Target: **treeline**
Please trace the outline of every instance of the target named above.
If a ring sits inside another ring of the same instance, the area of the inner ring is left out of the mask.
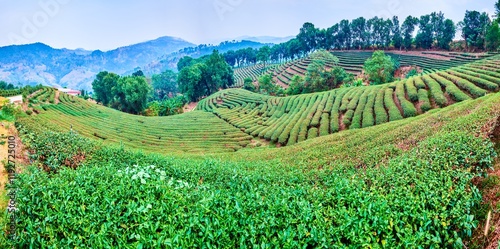
[[[116,74],[105,71],[98,74],[92,84],[94,94],[92,95],[94,99],[104,105],[121,111],[133,114],[140,114],[150,116],[166,116],[178,114],[183,112],[183,106],[189,101],[197,101],[203,97],[216,92],[220,89],[227,88],[234,84],[233,70],[226,62],[221,54],[215,49],[212,54],[196,59],[186,56],[179,61],[177,66],[179,73],[176,73],[171,70],[167,70],[159,74],[153,75],[150,80],[144,76],[143,72],[139,70],[130,76],[120,76]]]
[[[311,23],[305,23],[296,37],[287,42],[270,46],[265,46],[259,49],[248,48],[225,52],[224,57],[229,66],[238,67],[252,65],[259,62],[266,63],[270,61],[276,63],[301,58],[318,49],[335,50],[363,50],[367,49],[376,50],[399,49],[397,50],[426,49],[484,51],[496,51],[500,44],[500,36],[497,20],[491,20],[487,13],[475,11],[466,11],[464,19],[456,24],[450,19],[445,18],[444,12],[436,12],[418,17],[408,16],[402,21],[396,16],[390,19],[376,17],[369,19],[362,17],[351,20],[342,20],[338,23],[328,28],[323,29],[317,28]],[[463,42],[452,42],[458,29],[462,31],[461,35],[464,40]]]

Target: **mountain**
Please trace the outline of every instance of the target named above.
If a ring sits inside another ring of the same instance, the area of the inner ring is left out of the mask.
[[[262,43],[267,43],[278,44],[286,42],[296,37],[294,36],[281,37],[265,36],[259,36],[255,37],[249,36],[244,36],[234,39],[237,40],[245,40],[257,42]]]
[[[125,73],[152,62],[163,56],[187,47],[192,47],[196,45],[179,38],[171,37],[161,37],[157,39],[119,48],[104,52],[99,50],[93,51],[89,51],[82,49],[71,50],[69,49],[56,49],[42,43],[37,43],[25,45],[16,45],[0,47],[0,80],[12,83],[17,83],[21,85],[33,85],[40,84],[57,87],[65,87],[79,89],[91,90],[91,83],[98,72],[106,70],[121,74]]]
[[[167,69],[176,70],[177,66],[177,62],[184,56],[189,56],[194,58],[198,58],[212,53],[214,50],[218,50],[220,53],[224,53],[230,50],[236,50],[240,49],[249,48],[257,49],[266,45],[273,45],[269,43],[263,43],[245,40],[237,41],[239,40],[232,40],[223,42],[217,45],[207,44],[202,44],[195,47],[190,47],[184,48],[176,52],[162,56],[156,60],[149,63],[141,67],[142,71],[147,75],[157,74]]]

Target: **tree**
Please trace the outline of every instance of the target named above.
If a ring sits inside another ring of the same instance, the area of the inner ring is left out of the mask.
[[[117,84],[112,90],[115,97],[115,102],[111,105],[117,109],[128,113],[137,114],[141,113],[146,107],[148,94],[150,90],[150,87],[146,81],[145,77],[135,76],[120,77]]]
[[[145,76],[142,70],[138,70],[132,74],[132,76],[143,77]]]
[[[403,44],[403,38],[401,34],[401,29],[399,21],[398,16],[394,16],[392,20],[393,25],[392,30],[392,35],[393,33],[392,40],[393,46],[398,49],[401,50],[401,48]]]
[[[487,31],[490,24],[490,20],[486,12],[481,13],[477,11],[466,11],[466,13],[463,21],[458,24],[462,30],[462,36],[466,42],[466,46],[468,49],[471,48],[483,49],[485,44],[485,36]]]
[[[254,92],[256,91],[256,88],[254,84],[253,85],[253,80],[250,78],[245,78],[244,80],[243,89]]]
[[[287,95],[295,95],[303,93],[305,88],[304,85],[304,78],[298,75],[294,75],[291,80],[287,89],[286,92]]]
[[[316,40],[316,36],[318,32],[318,31],[312,23],[306,22],[308,23],[304,23],[297,37],[301,44],[301,49],[304,53],[308,53],[313,50],[317,48]]]
[[[103,105],[107,106],[113,101],[114,97],[112,90],[117,84],[120,77],[113,73],[108,73],[106,70],[97,74],[96,78],[92,84],[93,92],[94,92],[93,96],[97,102],[101,102]]]
[[[411,49],[413,33],[415,31],[415,27],[418,23],[418,18],[412,17],[413,16],[408,16],[403,23],[401,29],[402,29],[403,37],[403,46],[404,46],[406,50]]]
[[[340,45],[340,48],[349,49],[350,49],[352,41],[351,36],[351,32],[350,25],[348,20],[341,20],[341,22],[339,24],[339,29],[337,37],[338,41]]]
[[[497,20],[495,20],[492,24],[488,30],[486,34],[486,49],[489,51],[497,51],[500,45],[500,32],[499,25]]]
[[[179,90],[191,101],[197,101],[203,96],[207,96],[217,91],[222,88],[226,88],[234,84],[234,79],[232,67],[227,63],[223,55],[219,54],[215,49],[211,55],[199,61],[194,65],[182,67],[179,73],[177,80],[179,86]]]
[[[363,49],[367,47],[367,40],[366,36],[367,34],[367,30],[366,19],[362,17],[355,19],[351,22],[351,24],[352,42],[352,46],[358,49]]]
[[[258,81],[259,83],[259,92],[263,94],[274,95],[275,95],[280,87],[276,85],[272,76],[273,75],[267,74],[262,76],[261,76]]]
[[[235,51],[234,50],[230,50],[225,53],[224,52],[224,57],[226,61],[230,66],[234,67],[236,65],[237,61],[237,55]]]
[[[178,89],[177,82],[177,74],[171,70],[167,70],[159,74],[156,74],[152,76],[152,84],[154,91],[155,99],[158,100],[162,100],[170,93],[176,93]]]
[[[314,92],[330,90],[336,88],[344,79],[347,75],[344,69],[340,67],[336,66],[339,60],[329,52],[324,50],[319,50],[311,55],[312,62],[308,65],[304,80],[302,93]],[[326,67],[327,63],[333,63],[334,65],[329,71]],[[290,91],[296,91],[295,89],[302,87],[300,84],[296,84],[297,86]]]
[[[443,30],[439,35],[437,39],[438,46],[439,48],[448,50],[450,48],[450,44],[455,36],[456,32],[456,27],[454,23],[451,19],[447,19],[444,21],[444,25]]]
[[[202,96],[206,94],[203,90],[203,86],[200,83],[202,79],[202,75],[205,65],[201,63],[198,63],[194,65],[187,67],[183,67],[179,73],[178,78],[179,90],[186,96],[188,100],[193,101],[197,101]]]
[[[271,48],[268,46],[262,46],[258,51],[256,57],[257,55],[257,60],[262,62],[264,63],[264,67],[266,66],[266,62],[268,61],[271,54]]]
[[[194,63],[194,59],[188,56],[183,56],[185,57],[181,58],[177,64],[177,70],[180,71],[185,67],[190,66],[192,66]]]
[[[420,17],[419,22],[419,30],[415,38],[417,47],[426,49],[430,49],[432,46],[434,38],[433,33],[433,25],[431,21],[431,15],[424,15]]]
[[[366,75],[367,73],[369,81],[373,84],[379,84],[386,83],[391,81],[393,77],[393,73],[395,69],[394,63],[390,56],[386,56],[384,52],[379,50],[374,52],[371,58],[365,61],[363,69]]]
[[[495,13],[497,18],[497,22],[499,22],[500,24],[500,0],[498,0],[495,4]]]
[[[227,88],[234,84],[234,76],[232,66],[228,65],[223,56],[216,50],[214,50],[205,63],[206,67],[204,67],[202,82],[206,88],[206,94],[207,96],[218,91],[221,88]]]

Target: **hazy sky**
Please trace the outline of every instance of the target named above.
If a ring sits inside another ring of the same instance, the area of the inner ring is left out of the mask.
[[[179,37],[196,44],[217,42],[221,40],[243,36],[277,36],[281,37],[296,35],[304,22],[311,22],[321,28],[329,27],[343,19],[351,20],[360,16],[367,18],[375,16],[387,17],[397,15],[402,19],[409,15],[418,16],[436,11],[443,11],[446,17],[456,22],[462,20],[466,9],[493,13],[494,0],[345,0],[170,0],[0,0],[0,46],[41,42],[56,48],[82,48],[92,50],[96,49],[107,50],[157,38],[161,36],[172,36]]]

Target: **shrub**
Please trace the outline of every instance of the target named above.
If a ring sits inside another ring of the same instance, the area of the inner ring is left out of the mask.
[[[400,111],[394,102],[393,93],[394,91],[390,88],[385,89],[384,103],[388,111],[389,117],[389,121],[394,121],[403,119],[403,118]]]
[[[375,115],[376,119],[376,122],[374,122],[378,125],[384,123],[386,123],[388,120],[388,116],[386,110],[384,106],[385,88],[380,88],[382,89],[379,89],[376,95],[375,103],[374,108]]]
[[[418,100],[421,104],[420,103],[420,108],[424,113],[432,109],[428,96],[428,91],[424,89],[419,89],[418,92]]]
[[[442,107],[446,106],[448,104],[447,100],[442,91],[440,84],[438,83],[429,76],[425,74],[422,78],[429,88],[430,89],[430,93],[436,104]]]
[[[401,82],[397,84],[396,89],[396,95],[403,110],[404,118],[413,117],[417,115],[417,111],[415,107],[411,102],[406,99],[405,94],[405,82]]]
[[[470,94],[476,98],[479,97],[483,96],[487,94],[487,91],[478,87],[472,83],[466,80],[453,75],[449,74],[445,72],[438,72],[438,76],[439,75],[454,82],[455,84],[469,92]]]
[[[410,101],[414,102],[418,101],[418,98],[417,87],[415,87],[413,79],[409,79],[405,81],[405,85],[406,91],[410,100]]]
[[[436,74],[429,75],[439,83],[445,87],[446,91],[450,97],[454,100],[458,102],[464,101],[470,99],[470,97],[459,89],[454,83]]]
[[[307,139],[312,139],[317,137],[318,135],[318,128],[314,127],[313,127],[311,128],[310,128],[307,135]]]

